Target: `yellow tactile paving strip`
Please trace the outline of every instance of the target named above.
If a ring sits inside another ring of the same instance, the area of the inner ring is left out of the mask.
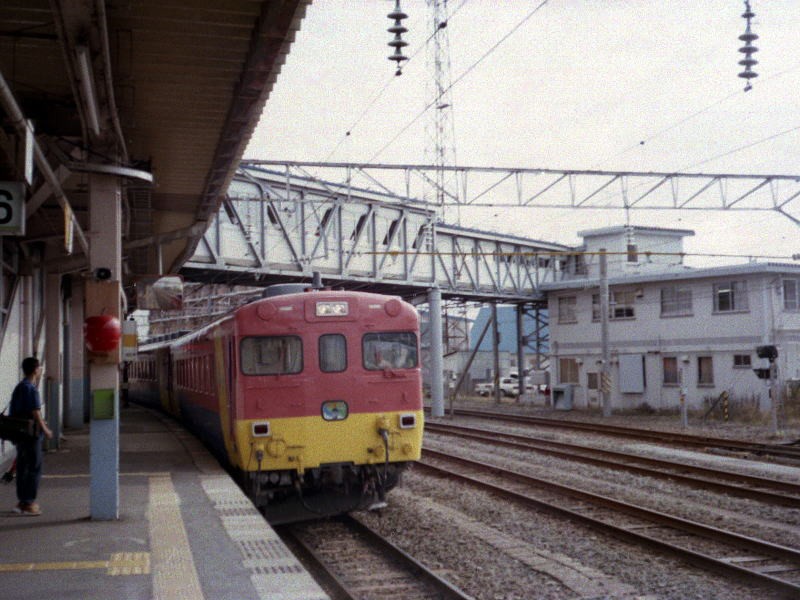
[[[148,518],[153,570],[153,596],[161,600],[175,600],[179,599],[200,600],[204,598],[187,535],[180,512],[179,499],[170,476],[156,476],[149,479],[149,499]]]
[[[49,562],[35,563],[20,563],[0,564],[0,572],[21,572],[63,570],[79,570],[106,569],[106,574],[114,576],[123,575],[144,575],[150,573],[150,552],[131,552],[129,553],[118,553],[112,554],[110,560]]]
[[[153,596],[161,600],[200,600],[204,598],[180,511],[180,502],[169,473],[155,473],[148,476],[149,484],[148,521],[151,552],[124,552],[112,554],[109,560],[14,563],[0,564],[0,573],[69,570],[105,570],[107,575],[113,576],[153,574]]]

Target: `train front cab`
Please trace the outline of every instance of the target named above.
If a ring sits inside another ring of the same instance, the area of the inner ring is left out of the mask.
[[[229,453],[244,474],[251,495],[273,521],[293,520],[293,510],[280,507],[290,496],[299,496],[306,512],[328,514],[383,502],[383,494],[396,484],[405,465],[420,459],[423,425],[417,312],[408,304],[386,296],[329,292],[312,292],[259,302],[237,314],[235,398],[230,426]]]

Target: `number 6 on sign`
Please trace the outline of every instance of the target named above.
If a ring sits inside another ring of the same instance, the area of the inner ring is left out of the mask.
[[[23,183],[19,182],[0,182],[0,235],[24,235],[24,227],[25,223],[24,214],[24,203],[25,187]]]

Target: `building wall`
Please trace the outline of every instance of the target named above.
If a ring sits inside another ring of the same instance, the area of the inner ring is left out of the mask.
[[[631,408],[646,404],[655,408],[670,408],[678,405],[682,385],[664,382],[664,358],[674,358],[678,371],[682,373],[687,402],[691,406],[702,406],[705,398],[716,398],[725,390],[733,397],[760,397],[762,409],[766,407],[765,383],[755,376],[751,368],[757,365],[756,346],[772,342],[779,346],[779,370],[784,377],[800,378],[798,351],[800,347],[800,312],[784,310],[782,278],[779,274],[764,272],[692,279],[683,279],[611,286],[611,293],[628,292],[632,295],[633,317],[626,316],[609,320],[609,335],[612,358],[612,407]],[[601,366],[601,323],[592,319],[592,294],[599,294],[599,287],[573,291],[562,290],[549,293],[552,381],[563,382],[561,359],[574,359],[578,377],[574,393],[577,406],[594,406],[598,401],[598,392],[589,389],[589,373],[599,373]],[[714,310],[715,284],[722,286],[733,280],[746,282],[747,309],[729,311]],[[691,310],[679,316],[662,316],[661,289],[675,287],[692,292]],[[643,362],[643,387],[642,391],[621,391],[625,377],[639,356]],[[575,322],[565,322],[563,311],[559,315],[559,298],[575,296]],[[710,358],[714,382],[700,382],[701,358],[705,368]],[[735,356],[750,358],[736,358],[741,364],[734,366]]]
[[[587,276],[593,278],[599,278],[599,261],[596,253],[602,249],[611,254],[608,258],[608,273],[610,277],[667,270],[672,270],[682,263],[683,237],[687,232],[654,231],[635,227],[630,237],[624,232],[624,228],[610,228],[607,233],[584,236],[584,251],[586,252]],[[638,249],[635,260],[629,260],[627,254],[629,241]]]

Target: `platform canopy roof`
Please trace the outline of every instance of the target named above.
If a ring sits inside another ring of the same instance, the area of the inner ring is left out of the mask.
[[[87,192],[90,172],[118,174],[123,184],[123,257],[126,285],[143,273],[175,272],[192,253],[210,217],[214,214],[260,117],[310,0],[6,0],[0,5],[0,181],[24,181],[23,155],[24,117],[34,129],[37,146],[53,172],[48,179],[40,162],[27,189],[27,228],[23,243],[43,242],[53,249],[47,253],[64,272],[87,263],[79,242],[68,255],[65,243],[65,213],[73,212],[80,239],[87,231]]]

